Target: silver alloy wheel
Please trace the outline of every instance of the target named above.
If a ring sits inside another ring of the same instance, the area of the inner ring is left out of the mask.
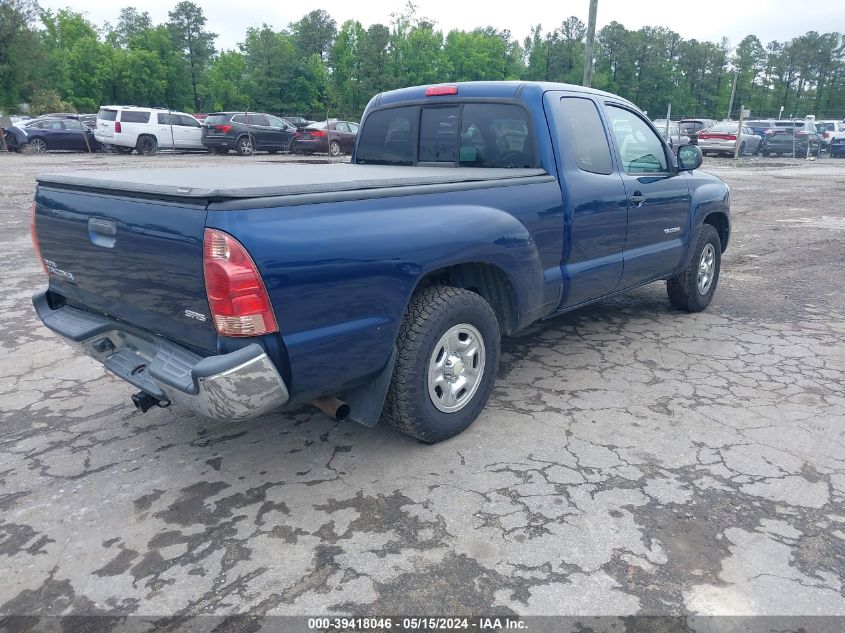
[[[330,156],[336,156],[340,155],[341,151],[341,147],[339,141],[331,141],[330,146]]]
[[[715,250],[712,244],[708,242],[705,246],[702,252],[699,263],[697,281],[697,288],[700,295],[706,295],[711,287],[713,281],[715,269]]]
[[[39,138],[34,138],[29,142],[31,152],[37,154],[41,154],[46,152],[46,145],[45,141]]]
[[[443,334],[433,349],[428,368],[428,385],[429,395],[435,407],[442,412],[451,413],[459,411],[470,402],[481,384],[485,366],[485,345],[480,332],[470,324],[463,323],[454,326]]]
[[[245,137],[241,139],[239,144],[240,154],[249,156],[253,154],[253,145],[250,137]]]

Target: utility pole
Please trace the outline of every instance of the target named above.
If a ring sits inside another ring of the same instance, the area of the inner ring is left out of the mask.
[[[589,10],[588,25],[586,37],[585,50],[584,71],[582,85],[586,87],[591,87],[593,64],[593,44],[595,35],[597,8],[598,0],[590,0]]]
[[[734,77],[730,99],[727,115],[728,122],[731,118],[731,113],[735,95],[737,81],[738,75],[738,70],[737,70]]]
[[[671,115],[672,104],[669,101],[667,109],[665,131],[665,138],[668,144],[672,147],[673,145],[670,133]],[[680,136],[679,141],[680,143]]]
[[[744,106],[741,104],[736,137],[734,154],[734,158],[737,159],[739,158],[741,154],[740,150],[742,143],[742,130],[744,118],[745,113]]]

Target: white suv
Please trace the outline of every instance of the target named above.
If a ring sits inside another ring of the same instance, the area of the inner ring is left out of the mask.
[[[818,131],[822,136],[822,146],[825,148],[829,148],[831,143],[834,138],[841,138],[845,137],[845,122],[836,121],[834,120],[821,120],[815,122]]]
[[[114,146],[124,153],[129,153],[134,149],[140,154],[150,155],[155,153],[160,149],[170,149],[201,150],[205,149],[201,142],[202,127],[199,121],[189,114],[163,109],[128,106],[102,106],[98,113],[95,134],[96,139],[102,143]]]

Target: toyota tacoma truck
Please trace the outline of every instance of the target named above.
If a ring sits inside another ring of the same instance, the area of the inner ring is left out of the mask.
[[[521,82],[473,82],[402,89],[376,95],[367,106],[350,164],[282,164],[48,174],[39,177],[32,213],[32,236],[49,281],[33,298],[42,323],[139,390],[132,398],[139,409],[172,404],[218,419],[238,421],[311,401],[333,414],[373,426],[381,419],[430,444],[457,435],[477,418],[492,392],[500,357],[500,339],[533,323],[639,286],[664,279],[672,306],[693,313],[711,303],[730,234],[729,189],[721,180],[698,170],[702,161],[700,149],[686,144],[673,153],[647,118],[632,103],[612,94],[565,84]]]

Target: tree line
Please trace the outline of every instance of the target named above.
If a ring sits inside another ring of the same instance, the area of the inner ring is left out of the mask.
[[[29,103],[33,113],[68,109],[92,112],[105,103],[162,106],[186,111],[249,110],[358,118],[371,96],[385,90],[424,83],[513,79],[581,83],[586,25],[573,15],[551,31],[537,25],[521,43],[509,31],[487,27],[443,33],[410,2],[387,23],[365,26],[352,19],[340,25],[325,11],[316,9],[280,31],[267,24],[247,30],[236,50],[218,51],[201,7],[189,0],[177,3],[164,24],[154,24],[148,13],[129,6],[121,10],[116,24],[95,25],[74,9],[42,10],[35,0],[0,0],[0,108],[16,112],[20,103]],[[596,33],[593,86],[624,96],[655,117],[663,114],[671,101],[674,114],[725,118],[734,91],[732,117],[743,104],[756,116],[792,116],[845,117],[845,35],[810,31],[788,41],[763,43],[756,35],[748,35],[733,48],[726,38],[716,43],[684,38],[663,26],[630,30],[613,21]]]

